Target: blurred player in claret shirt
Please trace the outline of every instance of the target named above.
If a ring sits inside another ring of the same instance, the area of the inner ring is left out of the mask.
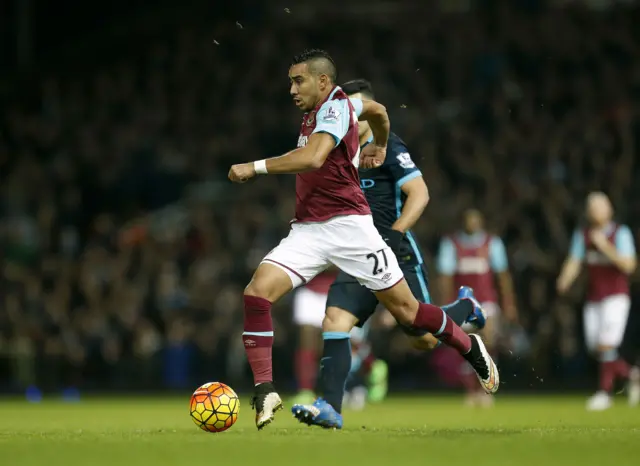
[[[296,290],[293,303],[293,322],[299,328],[298,343],[294,363],[294,368],[298,392],[293,403],[302,404],[312,403],[315,398],[315,389],[322,338],[322,325],[325,314],[327,299],[330,287],[337,275],[337,270],[330,270],[320,274],[304,286]]]
[[[597,411],[608,409],[612,404],[612,393],[615,381],[618,379],[629,382],[628,393],[630,405],[637,405],[640,401],[640,372],[637,367],[632,367],[618,355],[618,351],[624,336],[630,305],[628,276],[636,270],[636,254],[633,236],[627,226],[618,224],[613,221],[613,208],[607,196],[600,192],[590,193],[587,199],[587,226],[574,232],[570,250],[557,282],[557,289],[560,295],[566,293],[580,273],[583,263],[586,263],[587,277],[587,299],[583,315],[584,321],[585,341],[588,349],[600,362],[599,390],[587,401],[587,409]]]
[[[465,212],[463,216],[463,230],[442,240],[437,261],[437,268],[440,275],[440,288],[442,300],[446,301],[453,297],[457,288],[461,286],[470,286],[486,314],[487,322],[482,333],[489,351],[494,347],[501,323],[502,315],[509,322],[516,322],[517,314],[511,276],[508,270],[508,262],[504,244],[500,238],[485,231],[482,214],[473,208]],[[493,403],[493,397],[486,397],[470,367],[465,361],[461,361],[460,374],[467,393],[466,403],[472,406],[477,404],[487,406]],[[502,299],[502,313],[499,304],[499,295]],[[498,293],[495,277],[497,277]]]
[[[271,315],[272,304],[293,289],[309,281],[332,265],[354,277],[374,294],[401,325],[432,333],[463,355],[473,366],[478,378],[488,393],[498,391],[499,374],[479,335],[466,335],[440,307],[418,302],[411,292],[394,253],[375,228],[370,209],[359,183],[358,167],[369,168],[381,166],[385,159],[390,126],[386,109],[377,102],[350,98],[336,84],[337,70],[331,57],[322,50],[309,50],[295,57],[289,71],[290,93],[296,106],[304,112],[297,148],[279,157],[233,165],[227,175],[232,182],[243,183],[257,175],[278,174],[296,174],[296,211],[289,235],[263,259],[244,292],[244,347],[254,376],[255,392],[251,402],[256,412],[256,425],[259,430],[273,421],[275,412],[283,407],[282,401],[274,386],[272,372],[273,325]],[[325,330],[321,366],[326,375],[325,380],[343,377],[350,369],[350,362],[340,355],[350,352],[350,333]],[[320,398],[315,404],[316,417],[322,415],[328,427],[342,428],[342,416],[328,403]],[[374,139],[361,153],[358,129],[358,118],[368,120]]]

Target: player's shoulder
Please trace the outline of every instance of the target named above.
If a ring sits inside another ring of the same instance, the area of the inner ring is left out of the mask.
[[[620,239],[624,241],[632,241],[633,243],[634,237],[634,236],[631,229],[628,225],[624,224],[617,224],[615,235],[617,239]]]
[[[627,224],[623,224],[621,223],[616,225],[616,229],[617,233],[623,232],[623,234],[629,234],[631,233],[631,229],[630,228]]]
[[[412,159],[408,148],[404,141],[395,133],[391,132],[389,138],[387,145],[387,156],[385,162],[386,165],[398,165],[405,169],[414,169],[416,166]]]
[[[318,116],[320,121],[331,122],[339,120],[349,113],[349,98],[345,95],[343,96],[336,93],[330,96],[324,103],[322,103],[318,111]]]

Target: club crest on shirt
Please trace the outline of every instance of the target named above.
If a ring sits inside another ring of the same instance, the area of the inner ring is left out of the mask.
[[[313,126],[313,125],[315,121],[315,111],[313,112],[311,112],[307,118],[306,125],[309,126]]]
[[[329,122],[333,121],[337,121],[340,115],[340,112],[333,107],[329,107],[329,108],[323,117],[323,120]]]

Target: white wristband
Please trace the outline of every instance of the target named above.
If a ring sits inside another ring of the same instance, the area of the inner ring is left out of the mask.
[[[267,174],[266,161],[267,160],[260,160],[254,162],[254,167],[256,174]]]

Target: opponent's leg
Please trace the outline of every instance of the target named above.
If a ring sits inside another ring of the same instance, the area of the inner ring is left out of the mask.
[[[244,325],[243,340],[246,354],[253,373],[256,390],[251,402],[256,412],[256,425],[260,429],[272,421],[275,412],[282,408],[282,402],[273,385],[272,360],[272,350],[274,333],[271,315],[271,305],[292,289],[292,282],[288,274],[279,267],[268,263],[261,263],[244,293]]]
[[[329,307],[326,312],[325,318],[323,322],[323,338],[324,344],[323,353],[320,363],[320,371],[318,385],[320,397],[311,405],[296,404],[292,408],[293,415],[301,422],[311,425],[316,425],[326,428],[342,428],[342,418],[341,413],[345,384],[351,368],[351,355],[350,332],[357,322],[357,318],[348,312],[335,307]]]

